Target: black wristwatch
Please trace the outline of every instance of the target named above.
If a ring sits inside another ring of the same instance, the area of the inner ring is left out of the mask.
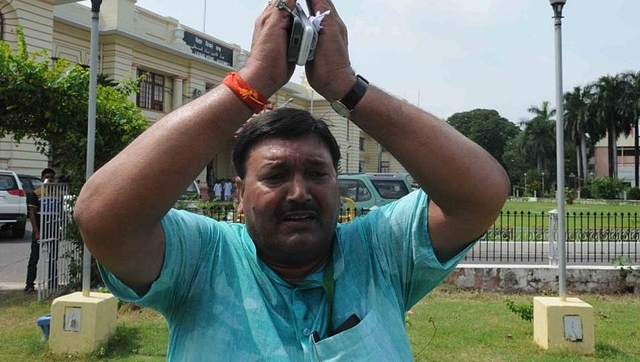
[[[357,75],[356,82],[343,98],[339,100],[330,102],[331,106],[334,110],[337,113],[341,116],[349,119],[353,110],[358,103],[362,98],[366,92],[369,82],[365,78],[360,75]]]

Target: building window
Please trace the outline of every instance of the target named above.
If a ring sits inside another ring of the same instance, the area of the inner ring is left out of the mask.
[[[364,137],[360,137],[359,140],[359,149],[360,151],[364,151],[365,149],[365,139]]]
[[[0,40],[4,40],[3,36],[4,34],[4,17],[2,13],[0,11]]]
[[[380,172],[383,173],[388,173],[390,172],[390,168],[389,161],[381,161],[380,164]]]
[[[618,147],[617,150],[617,156],[635,156],[635,150],[634,148],[622,147]]]
[[[359,161],[359,171],[357,172],[363,173],[361,172],[365,172],[366,166],[366,162],[364,161]]]
[[[164,87],[165,77],[161,75],[141,70],[138,70],[138,77],[145,76],[145,77],[140,83],[140,91],[137,96],[137,103],[138,107],[157,111],[164,111]]]

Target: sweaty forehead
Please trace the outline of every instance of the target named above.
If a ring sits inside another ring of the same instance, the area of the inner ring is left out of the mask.
[[[266,163],[327,163],[332,166],[331,155],[328,148],[320,138],[316,136],[311,135],[300,138],[290,139],[267,138],[255,144],[248,155],[247,164],[255,166]]]

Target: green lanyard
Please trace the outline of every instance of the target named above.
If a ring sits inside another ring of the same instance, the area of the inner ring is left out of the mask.
[[[325,265],[323,273],[323,277],[322,288],[324,289],[325,295],[329,309],[329,313],[328,323],[329,333],[330,335],[333,331],[332,315],[333,311],[334,291],[335,286],[334,273],[334,265],[332,256],[330,256]],[[295,284],[302,286],[307,286],[313,284],[311,281],[302,281]]]
[[[329,333],[333,333],[333,325],[332,321],[333,311],[334,291],[335,287],[334,272],[334,265],[332,256],[330,256],[325,266],[323,276],[323,281],[322,285],[325,292],[327,303],[329,307],[329,322],[328,320]]]

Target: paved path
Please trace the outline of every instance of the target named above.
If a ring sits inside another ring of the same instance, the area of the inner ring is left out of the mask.
[[[11,231],[0,231],[0,290],[7,290],[14,289],[19,290],[24,288],[28,261],[30,250],[31,228],[27,222],[27,231],[23,239],[11,238]]]

